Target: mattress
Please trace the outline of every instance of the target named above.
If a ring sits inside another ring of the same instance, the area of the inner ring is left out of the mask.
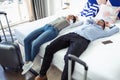
[[[79,58],[85,62],[87,63],[88,67],[89,67],[88,72],[87,80],[119,80],[120,78],[119,74],[120,74],[120,56],[120,40],[119,42],[120,36],[120,31],[112,36],[104,38],[99,39],[92,42],[90,44],[88,47]],[[19,42],[24,45],[23,41],[26,36],[32,31],[40,27],[41,27],[47,23],[51,21],[57,17],[59,16],[54,15],[56,16],[52,16],[38,20],[33,22],[27,23],[20,25],[15,28],[15,34]],[[62,71],[64,66],[64,59],[63,59],[65,54],[67,50],[67,48],[57,51],[52,62],[56,67]],[[77,63],[76,62],[74,72],[72,77],[76,80],[82,80],[84,72],[84,70],[83,66],[82,66]],[[64,29],[59,33],[58,37],[62,35],[66,34],[73,31],[77,29],[79,27],[72,28],[72,29],[68,27]],[[44,56],[45,48],[52,40],[51,41],[44,43],[40,48],[40,50],[38,55],[43,57]],[[108,40],[111,40],[112,42],[113,43],[105,44],[101,43]],[[120,21],[118,21],[117,20],[116,25],[120,27]]]

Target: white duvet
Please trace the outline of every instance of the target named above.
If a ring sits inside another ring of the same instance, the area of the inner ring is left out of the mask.
[[[92,42],[90,44],[87,49],[79,58],[85,62],[86,62],[89,68],[88,71],[88,77],[87,75],[88,80],[120,80],[120,48],[120,32],[117,33],[113,35],[114,36],[99,39]],[[36,22],[27,23],[20,25],[19,26],[15,28],[15,32],[16,36],[20,43],[24,45],[23,42],[24,38],[32,31],[38,28],[43,26],[47,22],[51,21],[57,17],[58,16],[52,16],[50,17],[49,17],[35,21]],[[67,50],[67,48],[65,49],[63,49],[57,52],[54,56],[53,62],[52,62],[56,67],[62,71],[64,66],[64,59],[63,59],[65,54]],[[73,77],[76,80],[83,80],[80,78],[83,78],[84,70],[83,66],[80,65],[76,63],[74,72]],[[39,56],[44,56],[45,48],[51,41],[49,41],[41,46],[40,49]],[[73,28],[67,28],[61,31],[59,35],[60,36],[67,33],[77,29],[77,27]],[[107,40],[111,40],[113,42],[105,45],[102,42]],[[116,25],[120,27],[120,21],[118,21],[117,20]]]

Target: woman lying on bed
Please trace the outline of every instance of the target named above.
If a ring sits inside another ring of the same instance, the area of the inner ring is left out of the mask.
[[[31,68],[33,64],[32,62],[37,54],[38,54],[40,46],[44,43],[49,41],[53,39],[58,35],[59,31],[68,26],[71,24],[72,27],[76,25],[70,23],[75,23],[77,18],[78,17],[73,15],[69,15],[66,17],[60,17],[49,23],[43,26],[43,27],[36,30],[35,30],[28,35],[24,40],[25,57],[25,61],[26,61],[23,67],[23,71],[22,74],[24,74]],[[81,25],[81,23],[78,24]]]
[[[110,36],[118,32],[119,30],[119,28],[115,26],[113,26],[109,29],[103,30],[105,29],[105,25],[109,27],[110,27],[109,23],[104,21],[104,20],[100,19],[102,20],[95,21],[92,19],[88,20],[86,20],[88,21],[74,31],[59,37],[49,44],[46,48],[45,53],[42,64],[41,69],[39,75],[34,79],[37,80],[48,80],[46,74],[51,64],[53,57],[56,52],[60,50],[68,47],[68,49],[64,57],[65,64],[62,75],[61,80],[68,80],[68,66],[67,55],[70,54],[74,55],[78,57],[85,51],[91,41],[93,41],[97,39]],[[74,62],[72,62],[72,72],[73,74],[74,66]]]

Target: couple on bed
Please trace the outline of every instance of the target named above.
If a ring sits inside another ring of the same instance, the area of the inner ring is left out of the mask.
[[[47,80],[47,78],[46,74],[51,64],[53,57],[54,53],[64,48],[69,47],[66,54],[64,58],[65,64],[62,75],[61,80],[68,80],[67,76],[68,74],[68,70],[67,55],[70,54],[74,55],[78,57],[85,51],[91,41],[93,41],[97,39],[105,37],[110,36],[118,32],[119,30],[119,28],[114,25],[115,26],[110,26],[110,24],[102,19],[95,21],[95,20],[91,18],[86,20],[82,25],[81,22],[77,21],[77,17],[73,15],[69,15],[66,17],[62,17],[58,18],[54,21],[47,24],[43,27],[34,31],[27,36],[24,41],[25,48],[25,52],[26,62],[24,66],[23,65],[23,70],[22,74],[24,74],[31,68],[33,64],[32,62],[34,59],[36,55],[39,51],[39,47],[44,43],[51,40],[57,36],[59,31],[65,27],[71,27],[68,25],[71,25],[75,27],[80,27],[76,29],[78,30],[74,30],[74,31],[67,34],[61,36],[57,38],[53,41],[46,47],[45,54],[43,60],[43,61],[39,75],[34,79],[36,80]],[[74,62],[72,62],[72,73],[74,69]],[[109,27],[109,29],[105,29],[105,27]],[[76,22],[78,24],[79,22],[79,25],[76,26]]]
[[[70,26],[74,27],[78,27],[80,28],[70,33],[64,35],[57,38],[49,44],[46,48],[44,57],[43,61],[39,75],[34,79],[37,80],[47,80],[47,76],[46,75],[47,71],[49,68],[53,58],[54,53],[64,48],[69,47],[67,52],[64,58],[65,64],[61,79],[62,80],[68,80],[67,77],[68,73],[67,69],[68,70],[67,56],[68,54],[72,54],[78,57],[85,51],[90,42],[95,40],[101,38],[105,37],[110,36],[118,32],[119,30],[119,28],[114,25],[115,26],[112,26],[107,22],[102,19],[96,21],[90,18],[91,19],[86,20],[86,22],[84,22],[82,26],[81,22],[77,21],[77,17],[73,15],[69,15],[66,17],[62,17],[58,18],[52,22],[51,22],[43,27],[36,30],[30,33],[24,40],[25,53],[25,57],[26,61],[23,67],[23,71],[22,74],[24,74],[31,68],[33,64],[32,62],[39,51],[39,47],[44,43],[49,41],[53,39],[58,35],[59,31],[68,26],[70,27]],[[72,68],[72,73],[74,69],[74,63],[73,61]],[[105,29],[105,25],[107,27],[109,27],[109,29]]]

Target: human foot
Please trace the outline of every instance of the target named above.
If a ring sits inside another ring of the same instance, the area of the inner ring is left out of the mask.
[[[39,76],[35,77],[35,80],[48,80],[46,75],[42,77]]]
[[[23,68],[22,66],[23,72],[21,74],[23,75],[29,71],[33,65],[33,62],[30,61],[30,62],[24,64]]]

